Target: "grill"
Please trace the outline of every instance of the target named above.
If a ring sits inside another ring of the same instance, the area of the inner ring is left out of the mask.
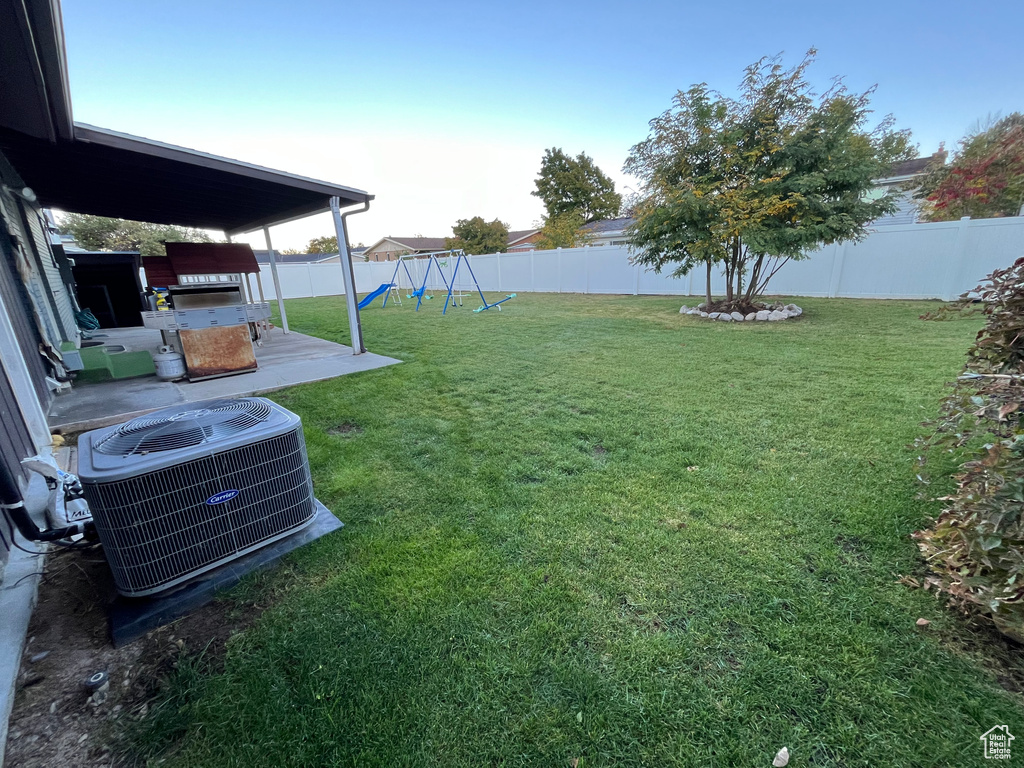
[[[140,596],[160,592],[305,527],[315,518],[315,502],[299,417],[260,397],[235,401],[219,400],[159,412],[114,428],[88,433],[80,437],[79,475],[119,591],[125,595]]]

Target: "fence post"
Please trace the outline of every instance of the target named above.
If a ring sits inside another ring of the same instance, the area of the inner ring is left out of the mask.
[[[584,249],[584,254],[585,287],[584,294],[589,294],[590,274],[590,263],[589,252],[590,246],[585,244]]]
[[[633,263],[634,269],[634,276],[633,295],[635,296],[639,294],[640,267],[639,263],[635,262]]]
[[[562,248],[558,247],[556,250],[557,274],[557,292],[561,294],[561,286],[562,258]]]
[[[956,238],[953,242],[953,252],[950,256],[949,263],[949,268],[946,272],[946,294],[943,298],[947,301],[952,301],[963,292],[956,289],[957,282],[962,271],[962,267],[967,255],[967,229],[971,224],[971,216],[964,216],[956,224]]]
[[[501,275],[500,256],[500,252],[495,254],[497,269],[497,291],[500,292],[502,291],[501,282]]]
[[[537,265],[533,258],[533,251],[530,251],[530,293],[537,293],[537,277],[534,268]]]
[[[307,274],[307,278],[309,282],[310,286],[310,292],[312,298],[317,296],[315,285],[312,274],[312,265],[310,262],[306,262]]]

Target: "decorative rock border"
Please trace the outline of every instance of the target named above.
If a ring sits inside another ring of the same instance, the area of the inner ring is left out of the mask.
[[[680,313],[712,320],[728,322],[765,321],[773,322],[798,317],[803,313],[803,309],[794,304],[786,304],[778,303],[766,305],[764,309],[744,315],[738,312],[727,313],[723,312],[713,312],[709,313],[703,310],[706,304],[702,303],[695,308],[691,308],[686,305],[681,306]]]

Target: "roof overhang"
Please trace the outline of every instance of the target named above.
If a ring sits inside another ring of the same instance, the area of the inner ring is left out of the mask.
[[[51,140],[71,138],[73,134],[71,104],[59,0],[0,0],[0,125],[37,137]]]
[[[0,148],[42,205],[72,212],[225,231],[232,236],[328,210],[331,197],[338,197],[342,207],[364,203],[374,197],[363,191],[92,126],[75,123],[73,140],[49,141],[15,131],[0,129]]]

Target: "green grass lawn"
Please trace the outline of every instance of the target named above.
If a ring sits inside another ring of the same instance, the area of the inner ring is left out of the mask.
[[[804,299],[804,317],[784,323],[715,324],[680,316],[676,298],[520,295],[499,313],[441,312],[436,298],[415,315],[410,306],[363,311],[363,327],[370,350],[400,358],[405,364],[276,393],[273,398],[302,416],[318,495],[348,526],[294,555],[287,566],[247,582],[231,599],[266,610],[228,645],[222,668],[185,663],[170,686],[166,701],[134,736],[140,750],[163,748],[167,766],[569,766],[575,757],[584,766],[768,766],[779,747],[789,746],[792,766],[961,766],[983,764],[979,735],[998,723],[1024,733],[1020,696],[1005,691],[972,630],[927,593],[907,589],[896,578],[922,570],[910,533],[923,526],[935,506],[919,500],[912,442],[959,368],[977,321],[923,322],[917,317],[936,303]],[[341,297],[288,302],[291,328],[345,343],[347,326]]]

